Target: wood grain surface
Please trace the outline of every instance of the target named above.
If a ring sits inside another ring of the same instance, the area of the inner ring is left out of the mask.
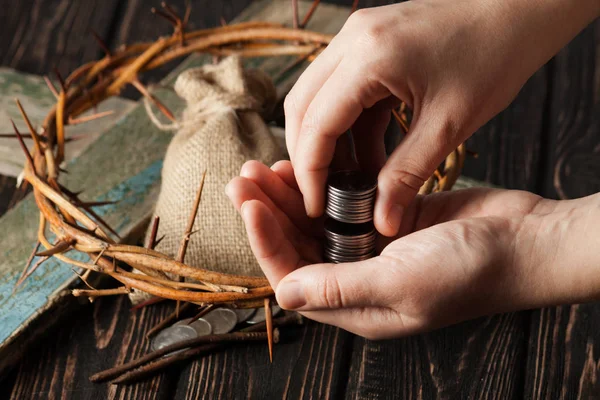
[[[144,353],[148,347],[143,334],[172,309],[172,305],[159,305],[132,313],[125,299],[104,299],[87,305],[55,326],[39,344],[29,349],[21,363],[0,381],[1,396],[17,399],[34,398],[136,399],[141,398],[423,398],[509,399],[526,398],[599,398],[600,308],[597,304],[562,307],[495,316],[468,322],[434,332],[398,340],[371,342],[339,330],[310,322],[304,327],[287,331],[284,343],[276,347],[274,364],[269,366],[266,348],[260,345],[240,346],[176,367],[153,379],[127,387],[89,383],[88,375]],[[551,197],[577,197],[600,191],[600,22],[595,22],[528,82],[512,105],[477,132],[469,142],[469,148],[478,152],[480,157],[466,161],[465,175],[510,188],[530,190]],[[0,63],[28,72],[48,74],[56,65],[62,73],[102,54],[87,34],[90,27],[96,30],[113,48],[126,41],[148,40],[170,32],[170,27],[149,12],[151,6],[159,7],[159,1],[92,1],[40,0],[32,2],[9,2],[0,14]],[[218,25],[221,16],[231,21],[251,0],[195,1],[191,21],[194,28]],[[0,178],[0,213],[17,200],[13,178]],[[361,6],[386,4],[394,1],[364,1]],[[167,69],[149,78],[157,82]],[[176,1],[175,6],[182,10],[184,1]]]

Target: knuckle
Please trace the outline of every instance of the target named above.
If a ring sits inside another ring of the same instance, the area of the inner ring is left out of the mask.
[[[341,288],[337,279],[333,276],[330,276],[320,280],[317,286],[317,291],[318,299],[319,303],[330,309],[335,309],[342,308],[344,303],[342,295]]]
[[[293,90],[292,90],[285,96],[283,107],[284,105],[284,112],[286,116],[287,117],[288,117],[296,112],[297,108],[298,101],[297,96]]]
[[[426,180],[424,173],[411,172],[415,170],[407,167],[399,167],[386,172],[380,181],[380,187],[383,191],[390,192],[396,192],[400,190],[409,190],[413,192],[417,192]]]

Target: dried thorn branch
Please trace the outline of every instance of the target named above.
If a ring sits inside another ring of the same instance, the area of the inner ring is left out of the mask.
[[[392,113],[395,119],[404,133],[404,134],[408,134],[409,130],[409,127],[398,112],[397,110],[393,109],[392,108]]]
[[[153,222],[150,235],[148,237],[145,247],[149,249],[154,249],[157,244],[156,239],[158,231],[160,221],[160,217],[159,216],[155,216]]]
[[[158,332],[167,326],[176,321],[178,317],[176,313],[177,312],[173,312],[155,326],[150,330],[146,333],[146,338],[150,338]],[[180,308],[180,312],[185,312],[191,307],[191,303],[185,302]]]
[[[41,244],[38,240],[26,262],[23,270],[22,271],[13,288],[13,292],[12,293],[14,294],[16,290],[21,284],[24,280],[28,270]]]
[[[90,300],[90,302],[93,302],[93,298],[97,297],[106,296],[126,294],[130,293],[131,289],[125,286],[121,287],[110,289],[90,290],[82,289],[73,289],[72,294],[76,297],[88,297]]]
[[[52,93],[57,100],[59,96],[59,95],[54,85],[51,81],[48,76],[44,76],[44,78],[45,82],[49,89]]]
[[[292,22],[294,30],[299,28],[298,6],[298,0],[291,0],[292,6]]]
[[[131,83],[140,93],[151,101],[167,118],[173,122],[177,121],[174,114],[152,94],[149,91],[138,79],[134,79]]]
[[[274,341],[273,322],[272,312],[271,305],[271,298],[265,298],[264,301],[265,319],[266,323],[266,327],[268,338],[268,346],[270,362],[273,363],[273,345]]]
[[[142,302],[130,308],[130,311],[134,311],[145,307],[151,305],[168,300],[157,296],[154,296],[149,299]]]
[[[110,58],[112,55],[110,50],[102,38],[92,29],[90,29],[90,31],[92,35],[96,40],[98,43],[100,47],[105,53],[108,58]]]
[[[90,290],[99,290],[95,288],[87,281],[87,276],[85,275],[89,275],[90,270],[86,270],[85,274],[81,274],[77,272],[73,267],[72,269],[73,273],[79,277]]]
[[[68,122],[69,125],[75,125],[84,123],[88,122],[108,116],[114,114],[114,110],[109,110],[102,112],[98,113],[87,116],[76,118],[69,117]]]
[[[189,217],[186,229],[179,248],[176,259],[179,262],[183,263],[184,261],[192,231],[199,207],[203,190],[206,174],[206,169],[203,173],[199,187],[197,191],[193,207]],[[179,316],[179,308],[181,302],[177,301],[176,306],[176,315]],[[183,279],[180,277],[180,282]]]
[[[74,239],[62,239],[57,242],[54,246],[48,249],[41,252],[36,253],[36,256],[40,257],[49,256],[62,253],[70,249],[72,245],[76,242]]]
[[[96,374],[90,377],[91,382],[101,382],[115,378],[111,383],[128,383],[139,380],[152,374],[162,370],[176,363],[213,352],[224,348],[224,344],[216,344],[214,343],[201,346],[178,353],[141,366],[138,368],[134,367],[118,366]],[[273,325],[277,327],[292,325],[300,325],[304,322],[301,314],[293,313],[273,320]],[[266,326],[266,322],[262,322],[243,329],[239,332],[259,332],[264,330]]]
[[[23,151],[25,155],[27,162],[28,165],[35,175],[36,168],[35,170],[35,168],[33,159],[27,147],[24,142],[23,138],[17,128],[13,120],[11,119],[11,123],[15,132],[16,136]]]
[[[302,22],[299,27],[302,29],[304,29],[310,20],[312,16],[316,10],[320,2],[320,0],[313,0],[313,1]]]
[[[197,314],[192,317],[188,323],[188,325],[189,325],[194,322],[201,318],[211,311],[218,307],[214,304],[209,304],[201,309]]]
[[[24,121],[25,121],[26,124],[30,132],[31,137],[33,140],[36,154],[37,153],[41,153],[41,148],[40,139],[36,131],[30,121],[22,105],[18,99],[15,99],[15,101]]]

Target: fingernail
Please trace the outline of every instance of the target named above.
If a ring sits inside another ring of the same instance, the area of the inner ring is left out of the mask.
[[[404,212],[404,208],[400,205],[396,204],[392,204],[389,209],[386,218],[387,223],[394,232],[395,235],[399,229],[402,217]]]
[[[248,200],[243,202],[240,208],[240,213],[243,219],[245,218],[244,211],[244,209],[248,202]]]
[[[306,300],[303,285],[298,281],[293,280],[291,281],[281,281],[277,287],[276,294],[277,301],[282,308],[289,310],[293,310],[298,309],[306,305]]]

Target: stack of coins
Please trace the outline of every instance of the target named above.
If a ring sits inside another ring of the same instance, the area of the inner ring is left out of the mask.
[[[328,179],[326,213],[329,218],[325,222],[325,235],[326,241],[324,255],[327,260],[334,263],[360,261],[370,258],[374,255],[376,234],[372,221],[377,182],[375,178],[367,174],[357,171],[343,171],[332,174]]]

